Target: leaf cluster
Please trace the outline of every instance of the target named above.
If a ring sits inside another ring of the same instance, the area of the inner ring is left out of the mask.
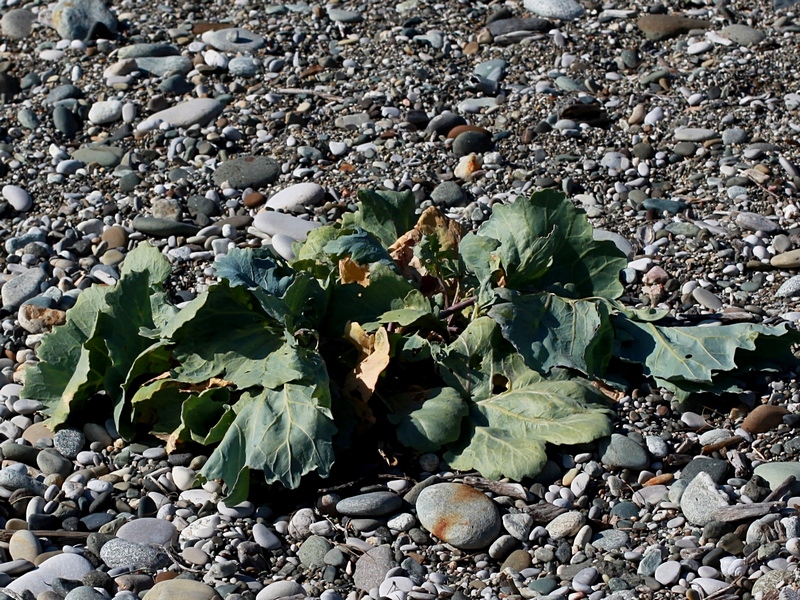
[[[741,373],[788,363],[799,334],[789,328],[745,324],[711,327],[667,326],[664,312],[631,310],[619,302],[623,289],[618,277],[627,260],[611,241],[595,241],[587,217],[561,194],[545,191],[496,208],[479,230],[467,233],[434,208],[417,215],[412,194],[366,190],[359,193],[359,210],[337,224],[316,228],[295,249],[296,258],[288,262],[266,250],[236,249],[215,261],[219,282],[180,309],[170,303],[162,288],[171,268],[156,249],[142,244],[128,255],[118,285],[84,290],[63,325],[45,337],[38,351],[39,362],[27,370],[23,395],[44,402],[54,429],[101,401],[126,439],[147,432],[166,441],[169,451],[190,442],[214,447],[200,476],[225,481],[231,503],[247,497],[250,470],[261,470],[267,481],[294,487],[312,470],[326,477],[334,461],[334,448],[357,442],[368,429],[393,430],[399,443],[421,452],[440,451],[455,470],[476,470],[489,478],[535,476],[546,462],[546,444],[581,444],[610,434],[612,411],[597,382],[617,382],[643,374],[679,395],[737,390]]]

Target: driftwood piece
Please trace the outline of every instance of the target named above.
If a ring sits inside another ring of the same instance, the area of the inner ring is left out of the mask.
[[[567,509],[559,507],[549,503],[539,503],[541,504],[531,505],[523,508],[521,511],[532,516],[535,522],[542,523],[548,523],[558,516],[568,511]]]
[[[488,490],[498,495],[506,496],[527,501],[531,499],[530,493],[520,484],[514,483],[492,481],[481,477],[471,476],[465,476],[462,481],[467,485],[483,490]]]
[[[782,482],[765,498],[764,502],[767,502],[780,499],[793,487],[797,480],[795,476],[790,475]]]
[[[743,438],[739,436],[733,436],[715,443],[704,446],[703,445],[702,452],[703,455],[707,455],[727,447],[739,444]]]
[[[718,508],[712,512],[711,519],[722,522],[733,522],[748,519],[759,518],[785,506],[784,502],[759,502],[761,503],[741,504]]]
[[[30,530],[37,538],[42,538],[66,540],[84,540],[92,533],[90,532],[59,530]],[[12,530],[0,530],[0,541],[7,543],[16,531]]]

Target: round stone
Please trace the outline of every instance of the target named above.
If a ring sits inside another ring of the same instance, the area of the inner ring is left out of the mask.
[[[117,536],[122,539],[139,544],[158,546],[165,546],[170,544],[177,534],[177,529],[173,523],[160,518],[138,518],[130,521],[121,526],[117,532]]]
[[[111,123],[120,119],[122,115],[122,102],[118,100],[108,100],[94,103],[89,111],[88,117],[90,122],[97,125]]]
[[[280,191],[275,194],[266,202],[266,206],[274,210],[281,210],[291,212],[301,212],[307,207],[313,207],[320,203],[325,197],[325,189],[317,183],[304,183],[296,184]]]
[[[218,600],[221,598],[216,590],[207,584],[189,579],[177,578],[157,582],[143,597],[143,600]]]
[[[27,212],[33,207],[33,201],[29,193],[21,187],[14,185],[8,184],[2,187],[2,195],[15,210],[19,212]]]
[[[643,447],[626,436],[619,434],[612,434],[610,438],[606,438],[600,442],[600,453],[601,461],[605,466],[615,468],[627,468],[639,470],[646,468],[649,464],[647,453]]]
[[[586,522],[586,517],[581,512],[575,511],[570,511],[557,516],[546,525],[547,532],[553,540],[558,540],[570,537],[576,535]]]
[[[85,442],[85,437],[83,433],[76,429],[67,428],[57,431],[54,437],[54,447],[65,457],[71,459],[75,459],[84,446]]]
[[[460,483],[439,483],[423,489],[416,501],[417,515],[422,525],[441,540],[461,549],[475,549],[487,547],[497,538],[501,528],[501,518],[496,505],[482,492]]]
[[[29,36],[31,32],[33,23],[36,19],[36,15],[28,9],[13,9],[6,12],[0,20],[0,30],[6,38],[17,40],[23,39]]]

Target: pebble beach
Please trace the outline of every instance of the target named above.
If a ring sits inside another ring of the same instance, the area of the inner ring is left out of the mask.
[[[800,5],[787,0],[696,0],[637,3],[553,0],[266,3],[255,0],[65,1],[0,1],[0,525],[0,600],[275,600],[286,597],[328,600],[629,599],[797,600],[800,596],[800,372],[766,373],[734,399],[691,405],[648,383],[617,397],[615,433],[595,444],[549,448],[549,463],[536,479],[518,483],[453,472],[438,454],[422,454],[394,467],[375,455],[360,458],[379,467],[293,492],[264,487],[240,505],[226,506],[221,484],[194,480],[207,456],[167,450],[157,439],[126,441],[109,422],[87,413],[84,424],[50,432],[39,400],[20,396],[25,366],[36,363],[38,345],[88,287],[116,283],[127,253],[143,242],[159,248],[172,264],[169,292],[176,303],[188,302],[218,280],[212,262],[234,248],[268,248],[290,260],[294,241],[354,210],[359,189],[412,191],[420,212],[433,205],[471,229],[487,220],[493,207],[546,188],[561,190],[588,215],[596,239],[612,240],[628,259],[622,278],[627,306],[665,308],[680,323],[800,323]]]

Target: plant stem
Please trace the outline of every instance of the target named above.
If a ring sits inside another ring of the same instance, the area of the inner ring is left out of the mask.
[[[472,305],[476,302],[477,298],[476,296],[472,296],[443,309],[439,314],[439,318],[442,319],[463,309],[464,308]]]

